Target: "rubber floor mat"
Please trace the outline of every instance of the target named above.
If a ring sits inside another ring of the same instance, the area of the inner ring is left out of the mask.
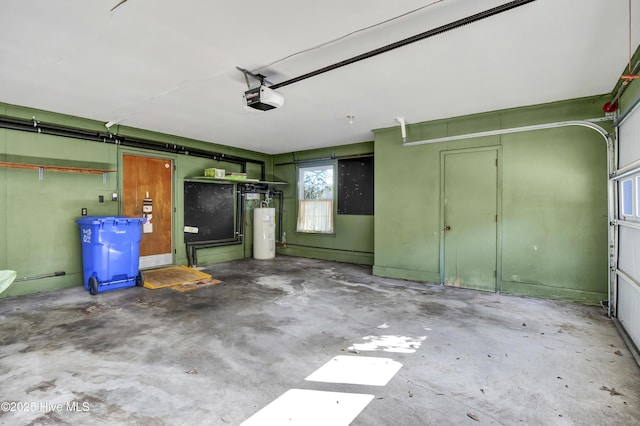
[[[145,283],[144,288],[155,289],[169,287],[211,278],[211,275],[202,272],[186,266],[173,266],[156,269],[143,271]]]

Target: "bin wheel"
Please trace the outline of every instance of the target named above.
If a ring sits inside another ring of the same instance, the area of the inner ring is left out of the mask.
[[[143,286],[144,284],[144,275],[142,271],[139,271],[139,272],[136,278],[136,286]]]
[[[92,276],[91,278],[90,276],[88,283],[89,291],[91,295],[96,295],[98,292],[98,281],[96,277]]]

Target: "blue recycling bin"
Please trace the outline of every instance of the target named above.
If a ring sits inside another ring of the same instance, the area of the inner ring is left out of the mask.
[[[140,244],[142,233],[142,224],[147,220],[143,218],[135,218],[120,216],[87,216],[76,220],[79,225],[82,244],[82,251],[84,286],[92,295],[109,290],[143,285],[144,281],[143,273],[139,269],[139,260]]]

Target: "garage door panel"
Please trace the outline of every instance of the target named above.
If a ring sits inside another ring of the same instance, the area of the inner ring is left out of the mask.
[[[640,282],[640,265],[638,265],[638,261],[640,254],[640,229],[638,229],[621,226],[619,233],[619,254],[618,267],[628,275]]]
[[[640,340],[640,288],[621,277],[618,278],[618,319],[625,329],[629,336],[635,343],[637,347]]]
[[[640,106],[636,106],[617,127],[617,149],[618,153],[617,164],[617,170],[626,168],[623,173],[617,173],[618,177],[613,178],[619,183],[615,185],[616,197],[620,201],[616,217],[617,221],[618,252],[615,288],[617,297],[613,300],[615,314],[636,347],[640,347],[640,283],[640,155]]]
[[[619,128],[618,133],[618,137],[619,143],[618,147],[619,157],[619,164],[618,168],[623,168],[636,161],[640,160],[640,132],[640,112],[637,107],[626,119]]]

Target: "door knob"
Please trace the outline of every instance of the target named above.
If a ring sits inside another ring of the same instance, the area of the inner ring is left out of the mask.
[[[446,231],[447,231],[451,230],[451,226],[447,226],[443,229]]]

